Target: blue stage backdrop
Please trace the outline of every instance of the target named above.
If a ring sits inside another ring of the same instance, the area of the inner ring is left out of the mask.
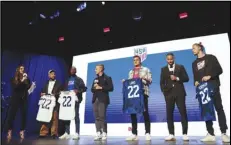
[[[1,72],[2,82],[4,82],[2,96],[6,97],[11,95],[11,91],[10,80],[14,75],[17,66],[21,64],[25,66],[25,69],[28,75],[31,80],[36,82],[36,88],[33,93],[29,96],[28,101],[27,125],[26,129],[28,134],[29,133],[38,133],[40,129],[39,123],[36,121],[36,117],[38,110],[38,103],[40,96],[40,95],[42,88],[45,84],[45,83],[48,79],[48,72],[51,68],[52,69],[56,70],[56,76],[57,80],[60,80],[63,84],[68,74],[68,66],[65,61],[61,58],[55,57],[56,56],[51,56],[31,54],[23,54],[18,52],[10,51],[6,51],[2,53],[2,58],[1,62],[2,62]],[[17,115],[14,123],[15,131],[19,131],[19,129],[21,124],[20,111],[19,111]],[[3,122],[5,118],[7,108],[4,103],[7,103],[2,100],[2,106],[6,108],[2,108],[2,116],[1,120],[3,124]]]
[[[94,78],[95,78],[95,74],[94,70],[96,65],[100,63],[105,65],[105,73],[112,77],[114,85],[114,91],[110,95],[110,100],[111,104],[109,105],[107,115],[107,119],[108,123],[130,123],[130,116],[122,113],[122,106],[123,102],[122,95],[122,86],[121,79],[128,79],[128,73],[133,67],[133,60],[130,56],[129,58],[124,58],[104,61],[89,63],[88,66],[87,83],[87,87],[91,88],[92,83]],[[147,59],[143,62],[143,66],[147,67],[151,70],[152,74],[153,82],[150,87],[149,106],[149,110],[151,122],[166,122],[166,106],[165,102],[164,97],[160,89],[160,75],[162,67],[166,66],[166,53],[159,53],[157,54],[152,54],[148,55]],[[185,88],[187,93],[186,102],[188,117],[188,121],[201,121],[198,102],[195,98],[195,87],[193,86],[193,82],[192,63],[195,59],[192,53],[191,49],[187,50],[179,51],[174,52],[176,60],[176,63],[180,64],[184,66],[189,76],[190,80],[188,83],[185,83]],[[86,95],[85,116],[85,123],[94,123],[94,118],[92,110],[92,101],[91,103],[92,95],[89,88]],[[174,118],[178,123],[181,119],[179,112],[176,105],[174,113]],[[138,116],[139,122],[143,122],[143,116]]]

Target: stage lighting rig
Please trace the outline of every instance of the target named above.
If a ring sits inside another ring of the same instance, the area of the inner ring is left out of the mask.
[[[87,5],[87,3],[85,2],[81,4],[77,7],[76,11],[77,10],[79,12],[85,9],[86,9]]]

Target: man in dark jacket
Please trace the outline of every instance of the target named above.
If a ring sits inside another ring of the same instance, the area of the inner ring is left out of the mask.
[[[186,93],[183,82],[184,83],[189,81],[189,78],[187,73],[183,65],[179,65],[175,63],[174,58],[174,54],[169,52],[166,56],[166,58],[168,65],[164,67],[161,69],[160,86],[165,98],[166,103],[167,121],[169,133],[170,135],[164,139],[167,141],[173,141],[175,140],[174,133],[174,119],[173,114],[175,106],[176,103],[181,115],[181,119],[183,131],[183,139],[184,141],[188,141],[189,139],[187,135],[188,127],[188,121],[186,107],[185,101],[186,99]]]
[[[97,64],[95,71],[97,76],[94,80],[91,90],[93,94],[93,99],[92,99],[94,115],[95,115],[95,122],[97,134],[94,140],[100,140],[98,139],[106,140],[107,138],[107,128],[106,115],[106,111],[107,107],[110,102],[109,97],[109,92],[112,92],[114,88],[113,85],[112,79],[104,73],[104,65],[100,64],[98,66]],[[100,132],[104,131],[103,132],[103,133]]]
[[[79,110],[79,106],[82,100],[82,93],[85,92],[86,92],[87,88],[85,85],[85,84],[81,78],[76,75],[77,72],[75,67],[71,66],[73,67],[70,70],[70,77],[67,79],[65,87],[65,90],[68,91],[74,90],[78,98],[78,102],[76,102],[75,107],[75,120],[76,132],[72,137],[72,139],[76,139],[75,140],[79,139],[80,127]],[[63,121],[65,125],[65,133],[59,138],[62,139],[66,139],[71,138],[70,133],[70,121]]]
[[[55,78],[55,72],[54,70],[50,70],[48,73],[49,80],[46,83],[43,89],[42,88],[41,96],[51,94],[55,95],[56,101],[56,105],[53,111],[53,114],[52,119],[50,125],[51,123],[51,136],[55,139],[58,135],[58,114],[59,104],[57,103],[57,99],[58,101],[60,91],[63,89],[61,83],[57,80]],[[49,131],[49,124],[45,123],[43,123],[40,130],[40,138],[45,137],[48,135]]]
[[[214,90],[214,95],[213,100],[216,111],[217,111],[218,119],[219,124],[222,135],[222,141],[226,143],[230,143],[230,139],[228,135],[226,135],[226,131],[228,128],[227,126],[225,113],[223,109],[222,101],[220,91],[220,81],[219,77],[222,73],[223,71],[217,59],[214,55],[205,54],[203,45],[199,43],[195,43],[193,46],[193,52],[196,57],[197,55],[197,59],[193,62],[192,66],[194,78],[194,84],[196,87],[202,82],[208,82],[212,84],[215,89]],[[213,126],[213,122],[214,121],[210,120],[206,122],[206,126],[208,133],[206,137],[200,140],[204,142],[215,141],[216,139],[214,132]]]

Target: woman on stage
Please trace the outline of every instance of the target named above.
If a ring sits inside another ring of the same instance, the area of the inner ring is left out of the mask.
[[[13,123],[18,110],[20,107],[21,113],[21,119],[22,119],[21,123],[20,138],[23,139],[24,139],[24,135],[26,123],[27,102],[28,92],[29,87],[30,89],[31,84],[30,80],[27,75],[24,71],[24,66],[20,65],[16,70],[16,72],[14,78],[13,77],[11,81],[12,87],[12,93],[10,103],[7,120],[7,131],[8,129],[7,139],[11,139],[12,137],[12,135]]]

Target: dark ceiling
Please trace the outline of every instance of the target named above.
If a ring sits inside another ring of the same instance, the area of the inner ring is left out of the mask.
[[[230,32],[230,2],[107,2],[104,6],[99,2],[87,2],[87,8],[83,11],[77,13],[76,8],[81,2],[66,2],[1,2],[2,18],[2,49],[16,49],[23,51],[33,52],[54,55],[75,55],[123,47],[141,44],[193,37],[221,33]],[[60,16],[56,19],[40,19],[39,14],[49,15],[57,10],[60,10]],[[134,21],[131,15],[141,12],[143,16],[142,21]],[[189,18],[180,20],[177,15],[182,12],[188,12]],[[107,26],[111,26],[111,32],[105,34],[102,29]],[[57,41],[59,36],[65,36],[65,41],[61,43]],[[34,25],[27,25],[33,19]]]

